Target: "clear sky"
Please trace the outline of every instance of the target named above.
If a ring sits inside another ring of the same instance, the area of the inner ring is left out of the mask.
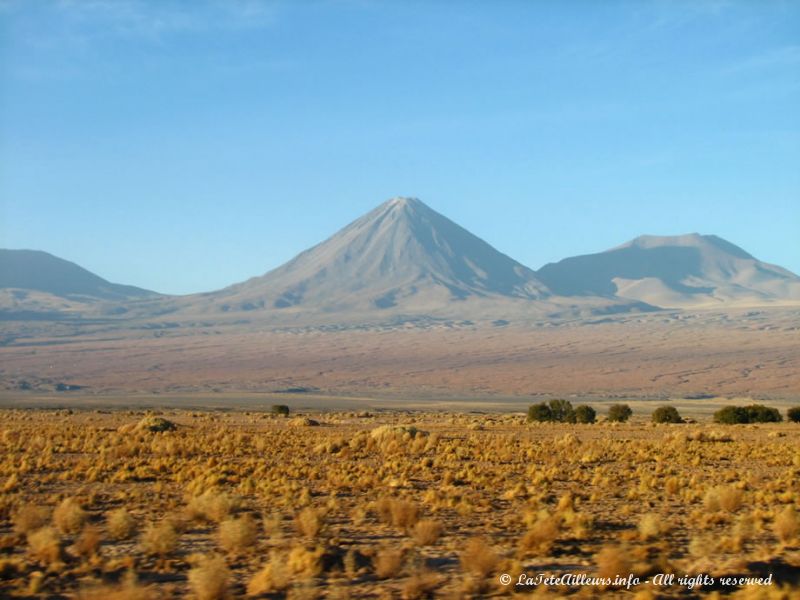
[[[484,1],[480,2],[258,1],[0,0],[0,247],[42,249],[78,263],[108,279],[171,293],[207,291],[269,271],[393,195],[415,196],[532,269],[567,256],[604,250],[641,234],[716,233],[761,258],[800,273],[800,1]]]

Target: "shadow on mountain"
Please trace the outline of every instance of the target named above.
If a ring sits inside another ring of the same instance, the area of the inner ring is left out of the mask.
[[[662,247],[650,248],[626,247],[602,253],[568,258],[556,263],[546,265],[536,273],[540,279],[556,294],[567,296],[584,295],[615,296],[617,289],[614,278],[632,279],[655,278],[660,279],[674,290],[685,293],[712,293],[714,288],[694,287],[685,285],[682,280],[689,276],[703,277],[701,252],[695,247]]]

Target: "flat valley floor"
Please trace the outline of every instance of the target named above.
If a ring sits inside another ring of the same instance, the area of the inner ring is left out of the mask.
[[[216,598],[248,596],[266,598],[476,598],[517,595],[595,597],[682,598],[720,594],[737,598],[797,598],[800,591],[800,424],[716,426],[700,411],[694,424],[652,425],[637,406],[632,422],[582,425],[528,424],[520,413],[445,411],[325,411],[278,417],[255,405],[224,410],[165,409],[157,413],[119,408],[58,410],[6,408],[0,411],[0,485],[0,596],[11,598]],[[521,575],[572,575],[599,578],[594,585],[515,585]],[[701,588],[676,579],[672,585],[654,585],[658,574],[715,578]],[[770,578],[771,585],[725,586],[722,577]],[[640,580],[630,588],[614,583],[617,577]]]
[[[124,394],[255,394],[294,390],[344,397],[394,399],[395,403],[470,398],[497,401],[556,395],[615,398],[750,397],[794,400],[800,397],[800,308],[751,309],[662,312],[567,321],[499,324],[429,321],[393,325],[328,328],[313,327],[276,330],[249,323],[106,322],[85,324],[30,322],[0,322],[0,389],[5,400],[30,387],[33,394],[53,390],[58,383],[82,386],[81,395]]]

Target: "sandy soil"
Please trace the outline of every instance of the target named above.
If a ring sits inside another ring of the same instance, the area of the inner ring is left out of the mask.
[[[268,392],[300,387],[330,395],[418,398],[481,398],[570,394],[608,397],[745,396],[794,399],[800,397],[800,312],[774,309],[733,312],[662,313],[570,322],[515,324],[499,326],[448,323],[335,330],[299,329],[288,331],[260,330],[256,325],[179,327],[153,330],[88,327],[60,332],[37,325],[24,335],[9,333],[0,349],[0,379],[5,390],[18,392],[24,381],[40,392],[51,390],[58,381],[86,386],[82,393]]]

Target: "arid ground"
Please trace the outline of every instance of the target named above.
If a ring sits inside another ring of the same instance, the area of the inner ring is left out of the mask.
[[[344,396],[391,397],[403,399],[523,397],[542,395],[673,398],[697,396],[747,396],[792,399],[800,398],[800,314],[796,308],[723,311],[666,312],[549,323],[474,324],[454,322],[428,322],[332,329],[260,329],[257,324],[198,324],[140,323],[137,327],[114,322],[72,327],[67,323],[5,323],[2,329],[3,343],[0,347],[0,382],[8,395],[28,387],[34,392],[51,391],[58,382],[83,386],[81,394],[129,393],[256,393],[295,389]]]
[[[800,590],[800,424],[720,426],[698,412],[696,424],[650,425],[649,412],[636,405],[632,422],[585,425],[528,424],[519,412],[362,411],[309,413],[279,417],[254,404],[246,410],[165,410],[159,414],[124,409],[82,410],[5,409],[1,411],[0,594],[4,597],[52,598],[213,598],[249,596],[268,598],[475,598],[521,594],[654,598],[719,594],[750,598],[797,598]],[[521,575],[585,575],[593,585],[515,585]],[[720,577],[770,577],[771,585],[726,586]],[[663,583],[658,574],[715,578],[702,588],[686,580]],[[158,418],[178,426],[174,430],[153,432],[164,425]],[[622,587],[613,583],[617,576],[628,578]]]

